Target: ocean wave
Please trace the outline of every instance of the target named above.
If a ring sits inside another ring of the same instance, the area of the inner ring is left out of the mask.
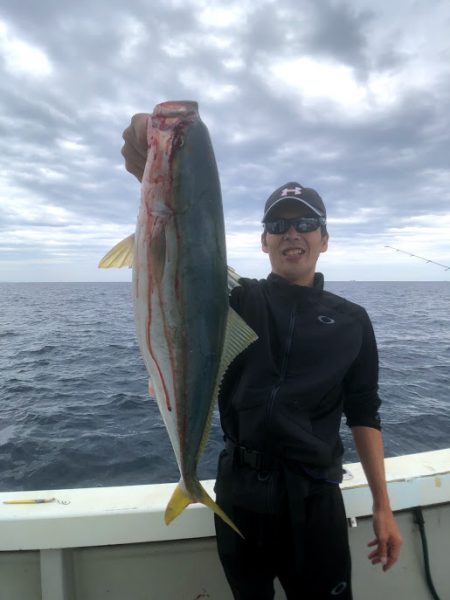
[[[46,344],[37,348],[31,348],[19,351],[16,355],[18,358],[23,357],[38,355],[49,353],[52,353],[60,347],[57,345]]]
[[[0,336],[6,351],[0,355],[0,489],[34,489],[151,483],[178,479],[177,466],[164,425],[155,401],[148,396],[147,375],[137,345],[132,313],[130,284],[16,284],[15,303],[0,300],[0,313],[6,325]],[[432,284],[400,284],[340,283],[339,287],[342,295],[365,306],[373,321],[379,346],[381,414],[387,456],[447,447],[450,436],[450,397],[450,333],[448,309],[448,287]],[[206,478],[214,477],[217,457],[223,444],[219,415],[216,409],[213,414],[211,435],[199,472]],[[344,426],[342,433],[347,460],[357,460],[350,431]],[[36,320],[36,306],[42,313]]]
[[[13,331],[2,331],[4,332],[0,332],[0,338],[4,338],[15,337],[21,335],[17,332]]]

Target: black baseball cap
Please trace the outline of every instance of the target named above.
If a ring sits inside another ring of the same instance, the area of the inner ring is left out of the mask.
[[[262,222],[266,222],[270,220],[270,214],[274,208],[279,206],[282,203],[287,202],[294,204],[298,202],[305,206],[317,215],[326,219],[326,210],[322,199],[318,193],[312,188],[306,188],[297,182],[288,182],[274,191],[269,197],[266,202]]]

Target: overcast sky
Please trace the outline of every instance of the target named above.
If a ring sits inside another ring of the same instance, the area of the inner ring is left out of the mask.
[[[270,270],[267,256],[260,251],[262,206],[272,190],[291,179],[318,190],[327,205],[331,241],[318,266],[328,280],[449,280],[450,271],[384,247],[389,245],[450,265],[450,6],[448,0],[355,1],[325,0],[126,0],[18,0],[0,1],[0,281],[131,281],[131,270],[97,270],[98,261],[113,244],[133,232],[139,203],[139,183],[124,169],[120,152],[122,132],[135,112],[151,112],[157,103],[167,100],[195,99],[211,135],[220,171],[226,225],[228,262],[244,276],[265,276]]]

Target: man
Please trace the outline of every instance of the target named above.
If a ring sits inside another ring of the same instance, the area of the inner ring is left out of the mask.
[[[401,543],[401,537],[389,506],[384,470],[383,449],[378,412],[378,361],[376,344],[370,320],[363,308],[323,290],[323,276],[316,272],[317,259],[328,247],[325,206],[318,193],[295,182],[289,182],[273,192],[266,203],[263,218],[262,250],[269,255],[272,272],[265,281],[242,279],[231,295],[230,303],[258,334],[258,340],[236,359],[230,367],[222,384],[219,406],[227,446],[220,456],[216,488],[217,501],[244,534],[243,540],[220,519],[216,519],[218,550],[229,583],[235,598],[241,600],[268,600],[273,598],[273,580],[278,576],[289,600],[304,598],[308,600],[331,598],[351,599],[351,569],[346,520],[339,484],[342,478],[342,446],[339,436],[341,416],[345,413],[373,495],[375,539],[368,544],[373,548],[368,559],[387,570],[397,561]],[[146,115],[136,115],[124,133],[125,145],[123,149],[127,169],[141,179],[146,157]]]
[[[339,432],[342,411],[346,414],[373,494],[375,539],[369,544],[375,548],[370,557],[373,563],[382,562],[386,571],[397,560],[401,539],[389,506],[383,466],[383,452],[378,412],[378,361],[376,344],[369,318],[362,308],[323,290],[323,276],[315,271],[318,258],[328,247],[325,206],[318,193],[291,181],[274,191],[266,203],[263,218],[262,250],[270,256],[272,272],[266,281],[241,280],[241,286],[232,291],[230,303],[257,333],[260,339],[234,362],[225,378],[220,399],[221,420],[228,444],[220,459],[216,486],[217,500],[244,534],[244,542],[216,520],[219,553],[227,576],[236,598],[273,598],[273,578],[278,576],[289,598],[351,598],[350,562],[345,515],[338,483],[342,480],[342,448]]]

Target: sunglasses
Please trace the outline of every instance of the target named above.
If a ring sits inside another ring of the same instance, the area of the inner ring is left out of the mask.
[[[326,219],[323,217],[298,217],[300,218],[284,219],[277,219],[277,220],[264,223],[265,231],[271,234],[280,235],[286,233],[292,225],[298,233],[304,233],[314,231],[326,224]]]

